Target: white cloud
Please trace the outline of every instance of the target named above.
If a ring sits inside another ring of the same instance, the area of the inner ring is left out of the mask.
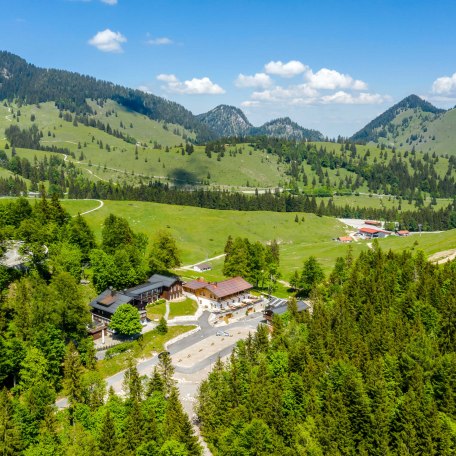
[[[241,106],[246,108],[255,107],[260,105],[260,103],[259,101],[247,100],[242,102],[241,101]]]
[[[445,95],[456,94],[456,72],[451,76],[446,76],[438,78],[433,82],[432,87],[432,91],[434,94]]]
[[[237,87],[253,87],[257,89],[252,92],[249,99],[241,103],[242,107],[281,106],[295,106],[335,104],[356,105],[380,104],[391,100],[390,96],[367,92],[368,87],[367,83],[351,76],[328,68],[322,68],[316,72],[303,63],[297,60],[292,60],[285,63],[281,61],[271,61],[264,66],[264,73],[257,73],[253,76],[239,75],[235,82]],[[272,86],[273,80],[268,76],[274,74],[288,79],[303,73],[304,82],[300,84],[276,85]],[[456,73],[454,77],[456,86]]]
[[[148,86],[144,85],[141,85],[137,87],[137,90],[139,90],[145,93],[149,94],[153,93],[152,92]]]
[[[329,95],[322,96],[320,101],[324,104],[359,104],[380,104],[386,101],[390,101],[392,99],[388,96],[384,96],[379,94],[374,94],[363,92],[357,95],[353,95],[344,91],[339,91]]]
[[[209,94],[213,95],[218,94],[224,94],[225,90],[217,84],[212,82],[208,77],[198,78],[194,78],[190,80],[183,81],[179,81],[175,75],[171,74],[159,74],[156,79],[166,83],[166,85],[162,87],[165,90],[176,93],[185,94]]]
[[[282,61],[271,61],[265,65],[264,69],[266,73],[276,75],[287,78],[290,78],[305,72],[309,68],[301,62],[296,60],[292,60],[284,64]]]
[[[158,79],[156,80],[163,81],[169,83],[173,83],[178,82],[178,80],[176,76],[172,74],[159,74],[156,78]]]
[[[268,87],[272,85],[272,80],[268,74],[262,73],[257,73],[254,75],[245,75],[240,73],[235,81],[235,85],[240,88],[255,87],[264,88]]]
[[[354,80],[350,75],[339,73],[338,71],[325,68],[323,68],[315,73],[311,70],[307,71],[305,76],[310,86],[316,89],[334,90],[338,88],[357,90],[367,90],[367,84],[360,80]]]
[[[153,46],[157,46],[168,45],[174,44],[173,40],[167,37],[159,37],[155,38],[150,38],[146,40],[146,44]]]
[[[115,5],[119,2],[116,0],[101,0],[101,2],[109,5]]]
[[[123,52],[121,44],[127,41],[126,37],[119,32],[114,32],[109,29],[98,32],[94,37],[90,39],[88,43],[101,51],[106,52],[118,53]]]
[[[256,91],[252,93],[251,98],[255,100],[266,101],[278,101],[289,100],[297,98],[314,98],[318,96],[318,92],[314,89],[310,87],[306,84],[301,84],[299,85],[292,85],[285,88],[281,86],[275,86],[274,88],[262,91]]]

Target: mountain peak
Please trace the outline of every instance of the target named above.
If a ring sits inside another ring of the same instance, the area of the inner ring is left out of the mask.
[[[304,128],[292,120],[288,117],[282,117],[267,122],[262,126],[255,129],[255,134],[279,137],[289,139],[300,140],[321,141],[325,140],[323,136],[319,131]]]
[[[216,132],[218,136],[224,137],[233,136],[246,136],[252,127],[251,123],[250,123],[242,110],[236,107],[222,104],[217,106],[206,113],[201,114],[197,116],[198,120],[205,124],[212,130]]]
[[[407,110],[419,110],[424,113],[428,113],[432,115],[437,115],[446,111],[436,107],[427,101],[412,93],[388,109],[370,122],[364,127],[353,135],[350,139],[356,142],[362,142],[377,141],[380,137],[384,137],[389,127],[399,114]]]
[[[208,112],[197,116],[200,121],[206,125],[220,137],[228,137],[232,136],[236,137],[255,136],[261,135],[278,137],[282,138],[300,140],[304,139],[311,140],[324,140],[323,135],[317,131],[304,128],[299,125],[288,117],[284,117],[272,120],[259,127],[253,127],[242,110],[236,107],[227,105],[219,105]]]

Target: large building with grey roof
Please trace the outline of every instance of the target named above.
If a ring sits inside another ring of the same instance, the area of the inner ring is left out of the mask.
[[[178,277],[155,274],[149,278],[147,282],[128,289],[120,290],[116,290],[109,288],[104,291],[93,300],[91,301],[90,305],[92,312],[92,317],[95,322],[109,324],[111,317],[120,305],[127,303],[137,308],[140,313],[141,322],[147,321],[146,312],[146,305],[161,298],[172,300],[182,296],[182,282]]]

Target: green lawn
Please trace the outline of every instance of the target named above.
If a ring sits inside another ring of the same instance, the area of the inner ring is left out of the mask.
[[[147,318],[148,318],[153,321],[158,320],[165,315],[166,311],[166,303],[160,303],[162,304],[153,305],[149,305],[147,309]]]
[[[177,302],[170,302],[170,310],[169,319],[179,316],[189,316],[194,315],[198,308],[197,303],[192,299],[188,298],[183,301]]]
[[[173,326],[168,328],[168,332],[162,336],[154,331],[147,332],[143,335],[141,340],[135,341],[133,350],[117,355],[110,359],[99,360],[97,363],[97,368],[103,378],[109,377],[127,368],[128,364],[128,359],[132,356],[137,359],[142,358],[149,358],[155,353],[163,351],[165,343],[170,340],[179,335],[194,329],[194,326]]]

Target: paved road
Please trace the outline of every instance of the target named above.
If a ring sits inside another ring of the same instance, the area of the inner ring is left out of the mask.
[[[195,344],[214,335],[218,330],[217,326],[212,326],[209,322],[210,312],[205,311],[198,320],[184,322],[187,325],[194,325],[199,326],[200,330],[168,346],[167,349],[172,355],[190,347]],[[223,357],[230,354],[238,339],[237,337],[233,337],[233,342],[228,346],[210,356],[189,368],[176,366],[175,369],[177,373],[184,373],[189,374],[199,372],[214,363],[218,357]],[[245,328],[250,329],[254,332],[259,323],[264,319],[262,313],[258,312],[227,325],[220,325],[220,328],[228,332],[234,332],[238,328]],[[156,355],[151,358],[138,362],[137,367],[140,375],[150,375],[153,369],[158,363],[158,356]],[[121,392],[125,370],[118,373],[106,379],[108,389],[112,386],[116,392]],[[63,408],[67,406],[67,400],[64,398],[57,401],[56,404],[59,408]],[[177,322],[174,324],[182,324],[182,322]],[[174,325],[170,321],[169,325]]]

